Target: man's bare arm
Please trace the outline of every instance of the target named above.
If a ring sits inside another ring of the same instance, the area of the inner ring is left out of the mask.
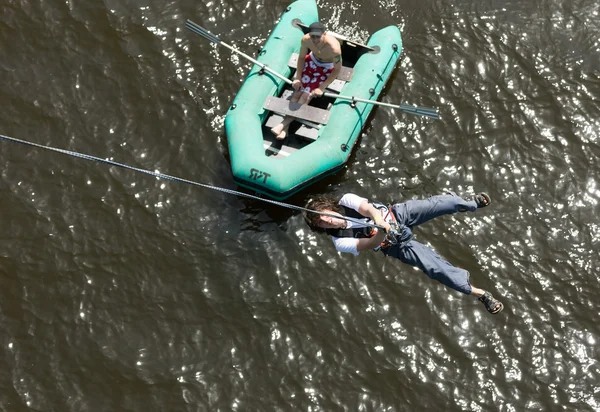
[[[386,235],[385,231],[381,230],[377,230],[377,232],[372,238],[367,238],[357,239],[357,251],[360,252],[366,250],[373,249],[380,245],[385,239],[385,235]]]
[[[328,86],[335,80],[341,71],[342,67],[342,59],[341,54],[336,54],[334,57],[334,69],[327,78],[319,87],[322,91],[325,91]]]
[[[306,39],[302,38],[301,46],[298,57],[296,70],[295,79],[300,81],[302,76],[302,72],[304,68],[305,61],[305,57],[308,52],[308,48],[305,43]],[[305,37],[307,36],[306,34]]]

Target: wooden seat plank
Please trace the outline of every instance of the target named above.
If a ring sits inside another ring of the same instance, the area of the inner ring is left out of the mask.
[[[319,133],[319,129],[310,127],[303,125],[302,125],[296,130],[295,134],[304,138],[308,140],[315,141],[318,139]]]
[[[280,123],[283,119],[283,115],[279,113],[274,113],[270,116],[268,117],[266,123],[265,122],[265,127],[271,128]],[[319,124],[302,119],[295,118],[297,119],[294,120],[310,128],[319,129],[321,128],[321,124]]]
[[[295,132],[294,134],[309,140],[313,141],[317,140],[319,132],[319,127],[312,127],[302,124]],[[272,128],[279,124],[283,121],[283,116],[275,113],[269,116],[265,124],[265,127]]]
[[[263,107],[263,108],[277,113],[286,115],[316,123],[323,124],[327,124],[329,118],[330,112],[326,110],[321,109],[311,106],[272,96],[268,96]]]
[[[269,128],[269,129],[274,127],[282,122],[284,118],[281,115],[274,113],[268,117],[266,122],[265,123],[265,127]]]
[[[342,89],[346,83],[347,82],[339,79],[335,79],[327,88],[329,90],[331,90],[337,93],[340,93]]]

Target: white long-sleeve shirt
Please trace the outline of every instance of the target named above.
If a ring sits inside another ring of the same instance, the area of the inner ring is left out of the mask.
[[[343,238],[332,236],[332,239],[337,250],[344,253],[351,253],[355,255],[359,254],[357,249],[358,239],[354,238],[344,237]],[[367,201],[367,199],[358,196],[350,193],[343,196],[338,203],[338,204],[352,209],[358,212],[360,205],[363,201]],[[367,224],[361,224],[349,221],[347,221],[347,229],[354,228],[359,228],[367,226]],[[368,219],[365,223],[372,223],[372,219]]]

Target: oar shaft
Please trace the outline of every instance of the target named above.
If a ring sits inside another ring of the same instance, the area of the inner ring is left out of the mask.
[[[219,38],[205,29],[190,20],[187,20],[186,27],[195,33],[200,35],[217,44],[223,46],[240,55],[266,71],[285,81],[286,83],[291,85],[293,82],[286,77],[271,69],[266,65],[260,62],[248,55],[233,47],[219,39]]]
[[[435,109],[420,107],[416,106],[402,105],[396,105],[377,101],[364,99],[352,96],[345,96],[332,93],[324,93],[324,96],[333,98],[337,98],[347,100],[364,103],[399,109],[412,114],[415,114],[436,119],[439,119],[439,115]]]
[[[224,46],[232,51],[237,53],[261,68],[262,69],[270,73],[283,80],[287,83],[291,85],[293,82],[286,77],[273,70],[266,65],[256,60],[250,56],[227,44],[221,41],[220,44]]]
[[[240,55],[261,68],[263,70],[279,78],[290,85],[293,83],[290,79],[273,70],[266,65],[257,61],[257,60],[224,42],[207,30],[190,20],[186,20],[186,27],[195,33],[204,37],[210,41],[219,45],[221,45]],[[324,93],[324,96],[339,99],[343,99],[358,102],[383,106],[392,108],[396,108],[412,114],[428,117],[435,119],[439,119],[439,116],[436,110],[432,109],[415,106],[401,105],[397,105],[353,97],[344,96],[330,93]]]

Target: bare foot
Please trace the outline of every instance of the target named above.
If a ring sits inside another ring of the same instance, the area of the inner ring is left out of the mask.
[[[282,131],[283,131],[284,127],[285,126],[281,123],[277,125],[270,129],[271,131],[275,136],[279,136]]]

